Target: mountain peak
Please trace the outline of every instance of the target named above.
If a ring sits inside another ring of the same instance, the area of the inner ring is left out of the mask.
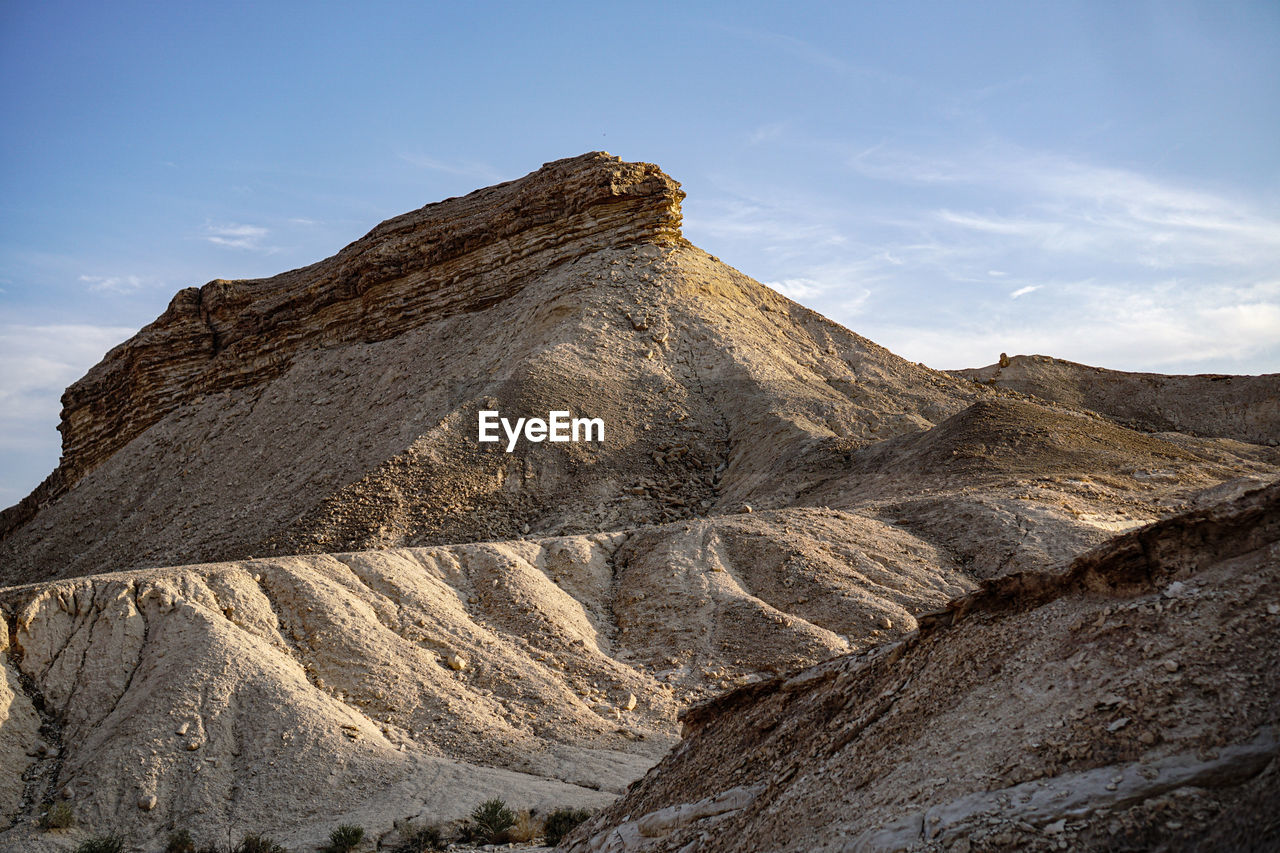
[[[511,296],[531,276],[590,252],[643,243],[673,245],[681,243],[680,185],[652,163],[628,163],[603,151],[550,162],[525,177],[431,204],[383,222],[329,259],[266,279],[214,281],[179,291],[159,318],[114,350],[64,393],[61,423],[63,450],[60,468],[26,501],[6,513],[0,534],[31,517],[38,503],[52,500],[157,421],[187,402],[210,393],[259,384],[286,371],[298,352],[358,341],[384,340],[430,319],[481,309]]]

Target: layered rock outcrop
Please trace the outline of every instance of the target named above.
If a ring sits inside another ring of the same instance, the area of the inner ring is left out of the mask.
[[[793,787],[818,831],[916,827],[918,810],[898,808],[901,791],[964,822],[992,789],[1022,798],[1035,772],[1087,787],[1112,766],[1119,790],[1149,792],[1133,763],[1161,717],[1136,717],[1120,704],[1173,695],[1149,678],[1196,661],[1197,686],[1236,697],[1236,682],[1278,670],[1254,623],[1227,622],[1231,608],[1257,610],[1274,588],[1274,501],[1213,524],[1128,535],[1099,565],[1071,560],[1122,531],[1243,494],[1280,476],[1280,450],[1227,437],[1134,431],[1117,410],[1074,398],[1041,399],[909,362],[755,282],[679,237],[679,186],[652,166],[594,154],[549,164],[529,177],[395,218],[329,260],[259,282],[217,282],[178,294],[167,312],[68,390],[63,466],[0,523],[0,766],[1,846],[62,845],[34,825],[45,800],[70,800],[86,832],[112,829],[151,846],[176,827],[219,842],[249,826],[310,850],[340,821],[358,821],[390,845],[397,818],[448,819],[499,793],[515,805],[602,804],[675,741],[679,710],[726,690],[839,655],[833,664],[736,692],[685,717],[694,735],[630,811],[594,837],[655,845],[719,838],[810,845],[775,789]],[[515,420],[563,409],[604,422],[603,441],[478,443],[477,411],[495,409]],[[1186,621],[1180,594],[1161,601],[1140,561],[1186,554],[1185,572],[1213,562],[1240,584],[1220,583]],[[1232,774],[1271,753],[1256,732],[1257,696],[1243,696],[1245,730],[1222,731]],[[1225,627],[1174,667],[1136,658],[1132,632],[1157,625],[1139,651],[1163,655],[1198,622]],[[995,733],[1017,732],[1020,719],[987,715],[1026,707],[1051,725],[1032,759]],[[1183,779],[1208,779],[1223,767],[1182,751],[1153,756],[1153,766]],[[1244,423],[1265,423],[1278,377],[1240,383]],[[799,784],[810,777],[839,781],[873,824],[845,825],[836,799]],[[1076,725],[1075,709],[1103,689],[1108,723]],[[713,734],[729,718],[690,782],[680,761]],[[1127,596],[1144,599],[1111,635],[1108,608]],[[922,784],[968,752],[969,774]],[[880,765],[841,765],[853,741]],[[1110,661],[1101,680],[1075,674],[1093,660]],[[1244,638],[1251,657],[1232,662],[1227,642]],[[927,616],[982,581],[984,593]],[[1177,747],[1208,745],[1185,731],[1168,736]],[[886,766],[907,782],[877,788]],[[1054,607],[1085,615],[1074,629]],[[1032,685],[1047,699],[1018,705]]]
[[[548,164],[523,178],[430,205],[386,221],[330,259],[267,279],[231,281],[221,279],[180,291],[158,319],[118,347],[64,393],[62,420],[63,452],[59,470],[30,502],[38,505],[54,498],[163,416],[201,395],[256,384],[284,373],[300,350],[386,339],[431,319],[482,309],[512,295],[526,279],[586,253],[644,242],[671,244],[681,241],[680,185],[651,164],[623,163],[619,158],[598,152]],[[28,518],[36,507],[24,506],[0,520],[0,535]]]

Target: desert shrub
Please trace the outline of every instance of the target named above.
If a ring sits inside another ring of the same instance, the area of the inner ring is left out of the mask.
[[[183,829],[171,833],[168,837],[165,848],[165,853],[197,853],[197,847],[191,833],[187,830]]]
[[[75,820],[71,805],[66,801],[48,802],[45,811],[42,815],[39,822],[40,827],[44,829],[64,829],[74,826]]]
[[[330,833],[328,846],[324,849],[326,853],[349,853],[357,847],[364,838],[364,830],[362,826],[345,824],[339,826]]]
[[[551,846],[556,845],[575,828],[589,818],[591,814],[588,810],[577,808],[558,808],[546,818],[544,828],[544,835],[546,843]]]
[[[119,836],[111,835],[93,837],[85,841],[77,847],[75,853],[120,853],[123,849],[123,841]]]
[[[481,843],[492,844],[505,840],[505,832],[515,824],[516,816],[501,799],[495,798],[483,803],[475,808],[470,816],[470,823],[473,839]]]
[[[447,846],[444,836],[440,828],[434,824],[420,827],[407,827],[401,831],[401,840],[394,849],[394,853],[428,853],[445,850]]]
[[[506,840],[520,843],[533,841],[541,832],[540,822],[533,811],[526,809],[522,809],[515,813],[515,823],[505,832]]]
[[[232,853],[287,853],[284,847],[269,838],[252,833],[244,836],[240,844],[233,848]]]

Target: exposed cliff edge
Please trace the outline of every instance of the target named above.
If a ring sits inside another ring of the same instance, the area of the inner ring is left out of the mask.
[[[160,317],[115,349],[64,393],[62,419],[63,453],[59,468],[32,495],[0,516],[0,537],[30,518],[40,505],[53,499],[166,414],[202,395],[256,384],[285,372],[298,352],[350,342],[385,340],[421,323],[424,319],[483,309],[519,291],[523,280],[591,251],[640,243],[673,244],[681,241],[680,185],[650,163],[625,163],[608,153],[596,152],[549,163],[523,178],[436,203],[388,220],[331,258],[266,279],[212,282],[180,291]]]

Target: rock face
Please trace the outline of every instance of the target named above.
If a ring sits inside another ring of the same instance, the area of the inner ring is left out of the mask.
[[[1272,849],[1280,840],[1276,715],[1280,695],[1280,485],[1273,485],[1224,504],[1173,518],[1127,534],[1082,556],[1064,573],[1027,572],[996,579],[921,620],[919,632],[904,640],[725,694],[686,713],[684,742],[636,787],[573,835],[568,851],[743,851],[1021,849]]]
[[[651,164],[629,164],[600,152],[550,164],[522,179],[430,205],[385,222],[330,259],[265,280],[217,281],[180,291],[158,319],[114,350],[63,394],[61,465],[37,502],[56,497],[165,415],[207,394],[256,386],[286,373],[300,352],[387,339],[425,322],[485,308],[517,293],[529,278],[593,251],[641,243],[662,245],[680,242],[680,186]],[[0,521],[0,535],[31,514],[33,506]]]
[[[58,848],[34,823],[46,801],[71,801],[84,832],[112,830],[153,848],[171,829],[190,828],[202,843],[253,830],[311,850],[340,822],[360,823],[387,846],[396,820],[451,820],[496,794],[516,807],[603,806],[678,742],[681,710],[736,690],[685,718],[696,735],[579,843],[708,844],[707,826],[744,826],[726,839],[777,839],[791,816],[771,792],[792,786],[816,817],[807,845],[826,827],[892,832],[920,806],[976,810],[984,792],[1033,783],[1002,775],[1013,766],[1092,792],[1099,768],[1115,768],[1117,791],[1137,790],[1130,739],[1158,748],[1153,721],[1180,700],[1170,683],[1234,698],[1240,678],[1268,694],[1265,653],[1223,664],[1217,648],[1063,628],[1057,608],[1109,624],[1103,610],[1146,596],[1142,616],[1188,631],[1183,615],[1226,625],[1212,642],[1255,635],[1214,608],[1186,610],[1178,594],[1093,589],[1080,578],[1113,577],[1124,560],[1230,567],[1221,538],[1124,533],[1243,496],[1280,478],[1280,452],[1265,439],[1277,377],[1239,378],[1215,400],[1236,419],[1178,420],[1190,435],[1092,398],[1087,374],[1074,375],[1080,394],[1039,397],[912,364],[745,277],[680,237],[678,185],[655,167],[595,153],[549,164],[528,177],[394,218],[329,260],[264,281],[215,283],[180,293],[166,312],[66,392],[63,465],[1,522],[0,848]],[[1204,723],[1196,704],[1170,742],[1182,750],[1204,731],[1220,732],[1221,756],[1151,753],[1160,770],[1181,779],[1236,778],[1271,748],[1262,733]],[[603,441],[479,443],[481,409],[515,419],[566,410],[604,423]],[[1226,599],[1251,613],[1272,594],[1244,515],[1226,521],[1252,574]],[[829,765],[866,820],[845,826],[837,797],[810,804],[812,774],[798,760]],[[680,762],[723,725],[726,745],[689,780]],[[1051,722],[1099,700],[1110,711],[1101,730]],[[1036,746],[1012,744],[1019,721],[982,711],[1039,713]],[[865,728],[883,765],[838,764]],[[1124,666],[1147,666],[1161,681],[1121,691]],[[886,701],[903,725],[875,728]],[[1076,838],[1070,815],[1047,834]],[[971,751],[964,775],[941,769]],[[1080,574],[1101,553],[1114,568]],[[988,615],[938,627],[968,609]]]
[[[77,486],[51,502],[46,488],[15,510],[0,549],[0,578],[12,583],[114,569],[289,554],[464,542],[509,537],[575,534],[706,515],[750,503],[758,508],[787,506],[799,489],[826,476],[827,447],[845,452],[896,434],[924,429],[996,391],[909,363],[772,292],[680,240],[678,186],[654,168],[593,154],[547,166],[527,178],[394,219],[330,260],[265,281],[218,283],[180,294],[171,310],[69,389],[61,481]],[[477,444],[477,412],[483,408],[528,418],[561,409],[604,420],[608,435],[600,444]],[[38,524],[29,512],[44,501]]]
[[[1273,446],[1280,442],[1280,375],[1246,376],[1214,375],[1177,376],[1115,371],[1083,365],[1042,355],[1003,357],[999,363],[983,368],[951,371],[956,375],[1052,401],[1099,412],[1135,429],[1151,432],[1173,431]]]

